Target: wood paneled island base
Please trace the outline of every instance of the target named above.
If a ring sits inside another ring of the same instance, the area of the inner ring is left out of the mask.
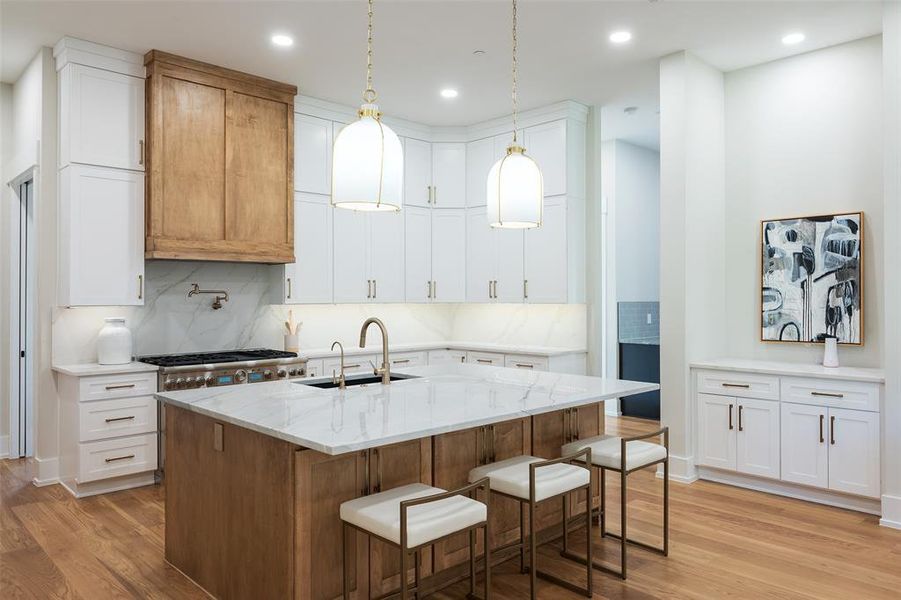
[[[347,500],[417,481],[450,489],[463,483],[470,469],[491,460],[533,452],[534,428],[541,430],[541,455],[548,459],[559,456],[561,446],[575,435],[604,432],[603,401],[575,411],[569,409],[337,455],[328,455],[175,406],[166,407],[166,560],[217,598],[294,598],[306,600],[329,600],[341,597],[342,547],[339,505]],[[347,541],[351,598],[360,599],[379,596],[400,588],[398,551],[358,533],[350,533]],[[422,554],[423,589],[434,590],[453,583],[466,575],[467,552],[450,540]],[[500,548],[519,537],[519,509],[495,503],[492,520],[495,533],[491,547]],[[562,510],[542,516],[543,538],[558,535]],[[499,552],[494,562],[508,559],[519,553]],[[585,508],[576,505],[573,520]]]

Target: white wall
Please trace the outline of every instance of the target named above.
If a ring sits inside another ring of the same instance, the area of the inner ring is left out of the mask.
[[[615,242],[616,302],[647,301],[659,301],[660,171],[660,156],[658,152],[618,140],[612,140],[604,144],[612,146],[611,152],[614,156],[615,180],[610,196],[615,206]]]
[[[729,73],[725,77],[726,127],[726,258],[727,354],[738,357],[811,363],[822,359],[822,345],[761,343],[760,339],[759,229],[762,219],[856,211],[864,211],[864,346],[840,348],[840,359],[846,365],[878,367],[883,365],[884,298],[883,293],[883,258],[884,254],[882,156],[883,147],[881,38],[877,36]]]
[[[723,173],[724,137],[723,74],[685,51],[665,57],[660,64],[661,147],[660,208],[660,269],[661,419],[670,429],[672,477],[689,481],[696,476],[692,467],[693,447],[693,425],[689,363],[706,355],[720,355],[725,348],[725,272],[723,223],[725,210]]]
[[[13,89],[11,84],[0,83],[0,457],[8,455],[9,415],[9,345],[10,333],[8,309],[10,267],[6,252],[12,232],[11,225],[11,203],[14,197],[6,184],[6,165],[12,160],[13,136]]]

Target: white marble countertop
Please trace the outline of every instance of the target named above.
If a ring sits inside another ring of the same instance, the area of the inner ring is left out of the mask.
[[[745,359],[724,358],[702,361],[695,361],[690,364],[690,368],[701,369],[739,371],[752,373],[791,376],[816,377],[820,378],[879,383],[884,383],[885,379],[884,370],[876,368],[842,367],[830,368],[817,364],[799,363]]]
[[[398,369],[394,374],[413,377],[383,386],[379,383],[348,388],[344,390],[315,388],[305,384],[331,380],[326,378],[272,382],[159,393],[155,396],[163,402],[325,453],[335,455],[514,419],[659,389],[658,384],[466,364],[449,364]]]
[[[470,342],[454,342],[439,341],[433,342],[398,344],[391,344],[388,350],[392,353],[422,351],[437,349],[446,349],[466,351],[477,351],[542,356],[556,356],[570,354],[587,353],[587,349],[583,348],[550,347],[546,346],[518,345],[510,344],[506,345],[490,343]],[[380,339],[376,336],[371,343],[371,347],[361,348],[349,346],[345,348],[345,355],[380,354],[381,350]],[[326,348],[302,349],[297,353],[303,357],[312,359],[337,356],[336,352]]]
[[[103,365],[95,363],[91,363],[67,365],[53,365],[52,369],[57,372],[76,377],[99,375],[106,375],[130,373],[145,372],[153,372],[158,371],[158,366],[140,362],[132,362],[128,363],[113,365]]]

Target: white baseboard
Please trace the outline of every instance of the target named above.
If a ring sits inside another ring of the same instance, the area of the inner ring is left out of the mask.
[[[59,481],[62,486],[74,496],[79,499],[95,495],[156,484],[153,470],[148,472],[129,475],[91,482],[78,484],[73,478],[65,478]]]
[[[901,497],[885,494],[881,496],[882,510],[882,516],[880,520],[880,525],[886,527],[897,529],[901,529]]]
[[[876,499],[844,494],[827,490],[771,479],[764,478],[707,467],[699,467],[698,472],[701,479],[797,499],[875,515],[881,515],[881,508],[880,501]]]
[[[36,473],[33,482],[34,485],[40,487],[59,483],[59,461],[58,457],[46,458],[35,457]]]
[[[4,459],[9,457],[9,435],[0,435],[0,459]]]
[[[605,415],[608,416],[618,417],[622,416],[620,409],[620,402],[618,397],[614,399],[606,400],[604,403],[605,411]]]
[[[691,457],[682,457],[671,454],[670,456],[669,475],[670,481],[679,483],[690,484],[698,480],[698,473]],[[657,470],[657,475],[662,478],[663,474],[663,469],[661,464]]]

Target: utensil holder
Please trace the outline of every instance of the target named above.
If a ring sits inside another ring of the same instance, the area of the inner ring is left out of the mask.
[[[284,334],[284,350],[287,352],[299,352],[299,338],[298,334]]]

